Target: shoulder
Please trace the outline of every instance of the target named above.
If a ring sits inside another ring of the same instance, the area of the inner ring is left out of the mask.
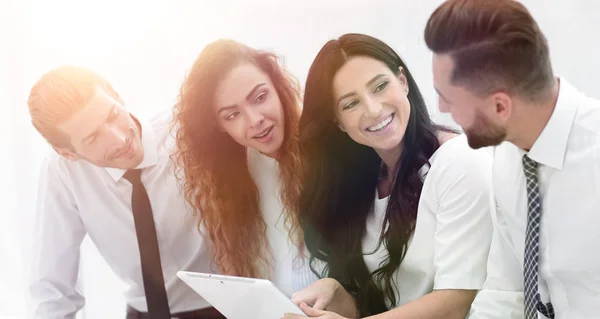
[[[565,156],[565,171],[582,172],[580,171],[585,170],[595,178],[600,177],[600,101],[590,99],[586,99],[583,103],[580,103],[567,144],[567,148]]]
[[[39,178],[38,182],[39,186],[39,191],[54,193],[61,193],[68,190],[72,190],[77,181],[86,176],[85,172],[95,168],[88,163],[82,160],[78,161],[73,161],[66,159],[58,154],[52,149],[50,149],[45,156],[39,171]]]
[[[63,175],[68,169],[68,163],[66,159],[62,157],[58,154],[54,150],[50,148],[46,153],[42,162],[40,169],[40,175],[50,177],[59,177],[59,175]]]
[[[475,150],[469,146],[465,135],[459,135],[445,142],[430,159],[431,166],[426,176],[425,182],[433,188],[438,197],[453,194],[462,194],[467,192],[473,196],[483,196],[487,193],[491,186],[492,174],[492,165],[493,161],[491,149],[485,148]]]
[[[582,96],[581,102],[579,104],[575,117],[573,127],[573,133],[571,138],[580,138],[584,135],[591,144],[596,146],[600,145],[600,101],[588,97]]]
[[[589,97],[584,93],[573,86],[562,77],[560,88],[559,99],[557,103],[557,108],[569,116],[574,115],[572,124],[570,128],[568,142],[568,152],[575,151],[575,152],[586,151],[590,148],[600,149],[600,100]]]
[[[167,156],[167,157],[175,151],[176,143],[176,123],[173,122],[173,115],[172,110],[168,109],[157,114],[150,118],[148,122],[153,132],[157,144],[157,148],[160,155],[159,156],[163,157]]]
[[[84,160],[72,161],[60,156],[57,152],[50,148],[45,155],[40,170],[40,175],[50,178],[57,178],[63,180],[67,180],[79,172],[94,170],[96,167]]]
[[[600,101],[586,96],[582,93],[578,92],[576,105],[577,106],[567,143],[567,147],[565,157],[565,167],[570,167],[579,170],[583,167],[591,167],[600,168]]]
[[[468,144],[466,135],[461,134],[449,139],[443,143],[430,159],[431,165],[439,171],[447,173],[452,172],[463,174],[464,173],[475,173],[479,171],[490,169],[492,164],[492,148],[472,149]]]

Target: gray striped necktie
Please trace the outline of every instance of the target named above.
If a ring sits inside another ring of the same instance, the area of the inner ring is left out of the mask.
[[[541,200],[539,192],[539,182],[537,172],[537,163],[531,159],[525,154],[523,157],[523,167],[526,178],[526,185],[528,201],[528,212],[526,233],[524,255],[524,286],[525,308],[525,319],[538,319],[537,312],[538,311],[548,318],[554,319],[554,311],[551,303],[546,304],[542,303],[538,289],[538,280],[539,238],[541,214]]]

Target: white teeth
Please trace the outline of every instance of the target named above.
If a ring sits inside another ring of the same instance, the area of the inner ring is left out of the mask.
[[[373,126],[367,128],[368,131],[374,132],[379,131],[386,127],[392,120],[393,118],[393,114],[383,120],[377,124]]]
[[[263,134],[255,136],[257,138],[261,138],[267,135],[271,130],[272,129],[267,129],[269,130],[266,130]]]

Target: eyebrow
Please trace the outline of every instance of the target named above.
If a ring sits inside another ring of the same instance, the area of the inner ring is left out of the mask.
[[[115,109],[116,107],[117,109],[117,104],[113,104],[105,119],[102,123],[103,124],[107,122],[112,115]],[[93,135],[94,135],[97,133],[98,129],[97,128],[94,132],[88,135],[83,139],[82,140],[83,143],[87,143],[89,139],[91,139]]]
[[[365,87],[367,87],[371,85],[372,83],[385,76],[385,74],[379,74],[375,76],[365,84]],[[351,96],[356,95],[356,93],[354,92],[350,92],[343,95],[338,98],[337,103],[338,104],[344,99]]]
[[[245,98],[245,100],[249,100],[258,89],[263,86],[267,84],[265,83],[259,83],[252,88]],[[219,109],[217,113],[220,114],[220,113],[229,110],[234,109],[239,106],[235,104],[233,105],[226,106],[219,108]]]
[[[445,102],[450,103],[450,101],[436,88],[438,87],[434,87],[435,90],[440,97],[442,97],[442,98]]]

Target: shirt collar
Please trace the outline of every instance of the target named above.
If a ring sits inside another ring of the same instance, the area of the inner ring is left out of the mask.
[[[555,108],[548,122],[528,153],[528,157],[541,164],[552,167],[559,170],[563,168],[567,145],[570,133],[577,110],[578,106],[580,93],[563,78],[559,78],[560,84],[558,97]]]
[[[156,165],[158,161],[158,147],[156,137],[151,125],[146,120],[140,119],[134,117],[134,120],[137,120],[140,125],[141,129],[142,135],[141,139],[144,152],[144,156],[142,162],[135,168],[140,169]],[[115,182],[119,180],[124,175],[126,171],[125,169],[106,167],[105,169]]]

